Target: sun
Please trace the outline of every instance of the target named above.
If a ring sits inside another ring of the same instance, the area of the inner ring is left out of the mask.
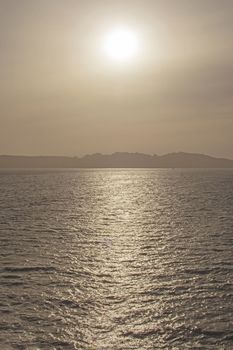
[[[137,56],[139,49],[139,39],[137,33],[129,28],[125,27],[118,27],[107,33],[104,38],[103,42],[103,46],[104,52],[107,57],[113,61],[121,63],[122,62],[132,62]]]

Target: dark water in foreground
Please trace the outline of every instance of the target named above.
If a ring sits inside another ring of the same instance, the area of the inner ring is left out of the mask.
[[[6,171],[0,173],[0,349],[55,350],[93,349],[100,350],[157,349],[233,349],[233,170],[152,170],[134,170]]]

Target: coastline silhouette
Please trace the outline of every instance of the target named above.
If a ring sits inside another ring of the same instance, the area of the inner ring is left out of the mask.
[[[118,152],[111,154],[105,154],[97,153],[80,157],[50,156],[25,156],[3,155],[0,156],[0,168],[233,168],[233,160],[222,158],[217,158],[202,154],[181,152],[165,154],[160,156],[156,154],[152,155],[141,153]]]

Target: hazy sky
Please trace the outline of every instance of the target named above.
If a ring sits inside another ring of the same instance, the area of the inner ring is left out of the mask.
[[[88,153],[121,151],[155,153],[161,154],[176,151],[198,152],[233,158],[233,0],[227,0],[91,0],[0,0],[0,154],[82,155]],[[103,38],[113,29],[122,25],[131,28],[139,37],[139,53],[131,62],[119,64],[110,60],[103,52]]]

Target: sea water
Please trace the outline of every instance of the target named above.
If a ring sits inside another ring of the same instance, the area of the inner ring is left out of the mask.
[[[5,169],[0,171],[0,349],[39,350],[79,350],[178,349],[233,349],[233,170],[171,169],[130,169],[10,170]]]

